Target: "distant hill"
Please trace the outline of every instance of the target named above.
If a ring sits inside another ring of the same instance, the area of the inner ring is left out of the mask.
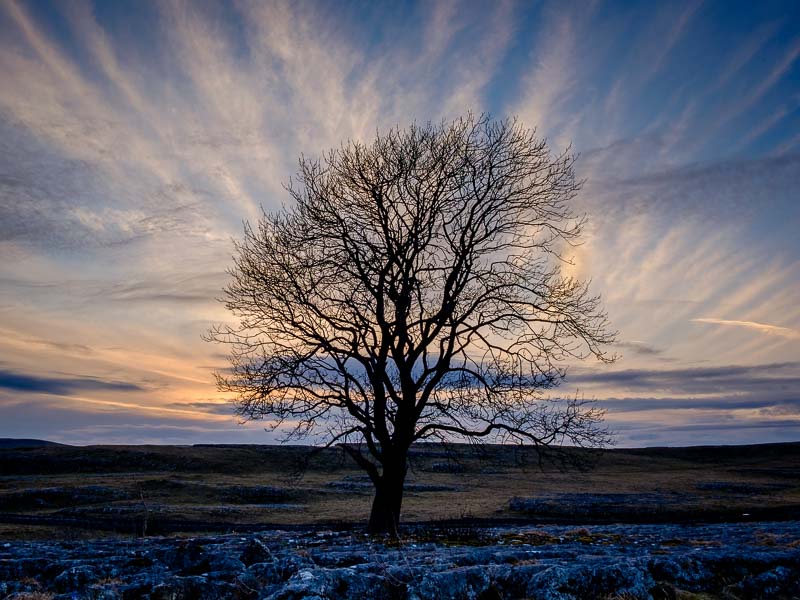
[[[64,447],[67,445],[45,440],[33,439],[1,438],[0,439],[0,449],[32,448],[58,446]]]

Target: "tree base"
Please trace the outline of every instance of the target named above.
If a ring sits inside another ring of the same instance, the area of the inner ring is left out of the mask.
[[[388,535],[394,537],[398,537],[400,517],[403,493],[403,478],[398,477],[391,479],[385,476],[382,485],[376,486],[376,492],[373,502],[367,529],[368,533],[375,535]],[[388,485],[389,481],[393,485]]]

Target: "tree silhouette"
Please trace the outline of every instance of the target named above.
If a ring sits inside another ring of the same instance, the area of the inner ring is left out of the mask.
[[[562,274],[563,251],[578,239],[584,220],[573,216],[569,204],[579,190],[570,153],[552,156],[545,142],[513,120],[496,121],[470,115],[452,122],[390,130],[367,145],[353,140],[315,160],[301,157],[297,178],[286,187],[294,203],[283,210],[262,216],[255,228],[246,224],[243,241],[237,243],[231,282],[224,291],[225,306],[237,317],[238,325],[213,328],[208,338],[230,345],[231,371],[216,375],[220,390],[235,393],[237,413],[247,419],[268,419],[274,427],[291,425],[288,438],[315,435],[328,446],[338,444],[365,470],[376,488],[368,530],[397,534],[410,445],[420,440],[464,438],[532,443],[538,447],[566,444],[591,447],[609,441],[600,410],[588,401],[551,398],[546,393],[564,377],[563,360],[592,356],[608,361],[602,347],[613,340],[597,296],[591,295],[585,283]]]

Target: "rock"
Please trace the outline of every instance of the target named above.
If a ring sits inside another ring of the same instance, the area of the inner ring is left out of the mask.
[[[186,540],[180,542],[172,549],[165,554],[163,559],[170,569],[178,572],[182,575],[200,575],[211,570],[209,555],[203,543],[197,540]]]
[[[783,566],[779,566],[758,575],[747,577],[738,587],[741,591],[743,596],[749,598],[794,598],[800,596],[800,569],[790,569]]]
[[[549,568],[547,565],[535,563],[525,563],[512,566],[504,565],[496,567],[492,575],[492,584],[486,594],[491,594],[493,590],[497,591],[501,598],[524,598],[527,594],[527,590],[530,584],[539,573]]]
[[[249,541],[241,553],[238,559],[246,566],[250,566],[257,563],[272,561],[274,557],[266,544],[256,537],[255,537]]]
[[[150,600],[184,600],[188,599],[219,600],[233,598],[237,592],[237,587],[229,582],[221,582],[205,576],[186,576],[172,578],[153,587],[150,593]]]
[[[409,598],[424,600],[450,600],[475,599],[490,587],[490,579],[487,568],[481,567],[461,567],[445,571],[426,575],[418,585],[409,586]]]
[[[58,600],[87,599],[100,600],[177,600],[227,598],[246,600],[344,599],[491,600],[528,597],[543,600],[570,600],[593,598],[676,600],[689,594],[751,598],[800,598],[800,547],[792,541],[800,539],[800,522],[760,524],[774,543],[763,545],[750,524],[694,525],[608,525],[583,528],[567,527],[487,528],[479,531],[452,527],[416,529],[400,543],[379,541],[349,532],[263,532],[252,535],[207,536],[187,539],[151,538],[136,541],[112,539],[63,543],[17,542],[0,550],[0,599],[38,590]]]
[[[526,593],[542,600],[580,600],[586,598],[600,598],[618,596],[634,599],[650,600],[649,590],[656,584],[642,565],[632,564],[606,564],[602,561],[597,561],[597,564],[580,564],[573,566],[556,566],[534,574],[528,585]]]
[[[97,572],[92,566],[74,566],[67,569],[60,573],[54,580],[54,586],[57,591],[64,592],[82,590],[90,584],[96,582],[98,578]]]
[[[45,570],[52,563],[48,559],[42,558],[23,557],[18,559],[6,559],[0,560],[0,581],[19,581],[28,578],[34,578]]]
[[[123,596],[123,591],[116,585],[90,585],[87,591],[87,598],[91,600],[122,600]]]
[[[685,557],[669,558],[660,558],[650,561],[648,569],[652,577],[657,581],[667,581],[679,588],[691,591],[701,591],[710,587],[713,576],[701,562]]]
[[[141,600],[148,597],[155,583],[148,581],[142,581],[123,586],[120,591],[122,595],[122,600]]]
[[[274,563],[255,563],[249,567],[242,575],[251,578],[256,581],[262,586],[281,583],[291,577],[297,571],[286,572],[281,565]]]
[[[223,553],[214,554],[212,553],[208,559],[208,572],[218,578],[229,578],[245,570],[245,566],[243,562],[237,558]]]
[[[320,598],[324,598],[328,600],[344,600],[360,598],[379,600],[388,600],[404,596],[398,594],[406,586],[394,584],[385,577],[371,573],[361,572],[353,568],[340,568],[338,569],[304,569],[299,571],[278,591],[268,596],[266,600],[290,600]]]

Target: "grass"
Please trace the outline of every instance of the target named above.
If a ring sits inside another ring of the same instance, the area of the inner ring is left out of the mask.
[[[365,522],[371,505],[371,490],[360,471],[337,450],[324,451],[312,459],[301,478],[296,475],[307,449],[300,447],[256,446],[97,446],[85,448],[54,446],[0,450],[0,539],[43,539],[141,535],[146,520],[147,535],[193,533],[258,527]],[[616,519],[621,515],[646,518],[741,518],[787,513],[800,504],[800,444],[772,444],[759,446],[658,449],[621,449],[604,452],[591,470],[563,470],[552,462],[539,466],[534,450],[490,445],[481,451],[460,445],[448,452],[437,446],[423,445],[414,449],[403,509],[403,522],[479,520],[489,522],[505,519],[529,518],[569,522]],[[509,509],[513,497],[534,501],[535,513]]]

